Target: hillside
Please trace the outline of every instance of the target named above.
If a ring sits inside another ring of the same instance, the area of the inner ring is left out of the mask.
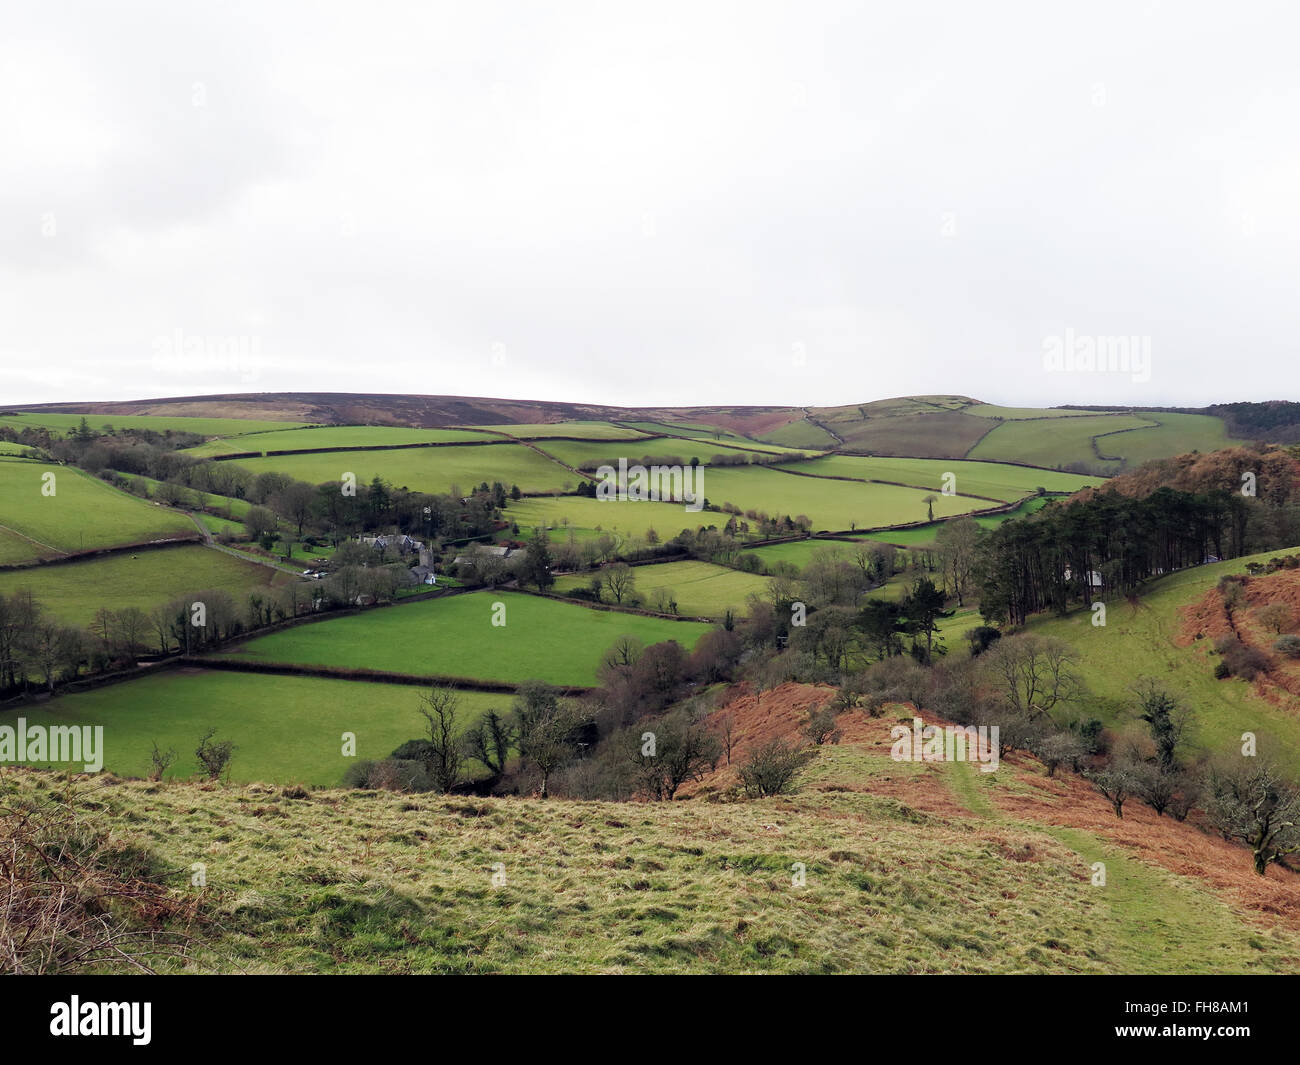
[[[1135,808],[1118,822],[1104,801],[1076,778],[1048,778],[1034,759],[1015,756],[990,775],[963,764],[899,763],[888,757],[893,713],[874,720],[859,712],[844,716],[842,742],[817,749],[796,793],[772,800],[725,801],[734,773],[724,765],[682,802],[640,804],[467,798],[114,780],[68,787],[53,777],[12,769],[0,771],[0,786],[7,808],[69,794],[87,822],[146,851],[153,869],[190,869],[203,862],[203,891],[172,882],[162,893],[195,907],[193,920],[160,920],[157,927],[194,936],[188,958],[162,959],[164,971],[461,973],[848,972],[934,973],[1285,972],[1300,966],[1300,876],[1273,868],[1264,880],[1251,875],[1242,853],[1189,826]],[[828,697],[826,689],[791,684],[757,697],[739,688],[723,709],[737,718],[736,758],[760,739],[794,734],[803,709]],[[1092,884],[1097,861],[1107,865],[1106,886]]]

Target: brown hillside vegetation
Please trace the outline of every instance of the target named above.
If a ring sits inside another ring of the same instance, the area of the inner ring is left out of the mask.
[[[800,790],[828,793],[855,791],[892,799],[928,815],[980,822],[971,828],[978,832],[1008,821],[1022,827],[1081,830],[1112,844],[1134,860],[1195,881],[1227,904],[1265,926],[1278,925],[1300,934],[1300,873],[1272,866],[1262,879],[1253,872],[1248,852],[1198,827],[1196,813],[1184,824],[1158,814],[1134,799],[1125,805],[1123,819],[1116,818],[1108,802],[1081,776],[1062,770],[1050,779],[1039,760],[1017,751],[1004,759],[996,772],[982,773],[972,765],[896,762],[891,758],[891,728],[916,716],[911,706],[891,705],[876,719],[857,709],[838,715],[839,747],[868,760],[857,763],[853,780],[819,770],[819,761],[805,771]],[[799,731],[810,709],[824,705],[834,694],[833,688],[789,683],[757,696],[745,685],[738,685],[709,720],[715,725],[728,713],[734,720],[732,766],[722,765],[700,783],[682,792],[699,798],[720,795],[737,786],[737,767],[750,751],[776,738],[803,744]],[[1285,594],[1300,603],[1300,571],[1286,571]],[[922,713],[925,724],[949,724],[929,712]]]
[[[1191,493],[1241,489],[1243,473],[1253,473],[1256,478],[1256,494],[1259,499],[1274,505],[1284,504],[1300,495],[1300,461],[1286,449],[1272,447],[1230,447],[1207,453],[1194,452],[1167,459],[1158,459],[1145,463],[1134,471],[1113,477],[1101,488],[1084,488],[1070,499],[1089,500],[1101,491],[1112,491],[1134,498],[1144,498],[1164,487]]]
[[[805,417],[802,409],[781,407],[649,408],[481,397],[294,392],[290,393],[233,394],[127,401],[30,405],[10,408],[16,411],[66,413],[279,419],[328,424],[372,424],[432,428],[452,425],[531,424],[575,420],[694,421],[743,432],[768,430]]]
[[[1300,569],[1280,569],[1270,574],[1242,578],[1235,583],[1240,588],[1241,602],[1229,612],[1223,592],[1213,587],[1183,609],[1181,626],[1176,643],[1185,647],[1199,642],[1208,658],[1216,640],[1235,636],[1248,646],[1256,649],[1268,658],[1268,670],[1253,681],[1254,693],[1274,704],[1300,714],[1300,659],[1292,659],[1273,650],[1273,643],[1280,634],[1300,632]]]

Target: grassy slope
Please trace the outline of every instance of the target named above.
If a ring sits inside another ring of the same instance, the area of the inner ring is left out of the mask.
[[[289,578],[268,567],[244,562],[222,552],[196,545],[181,545],[167,548],[15,571],[0,572],[0,594],[10,594],[21,588],[30,588],[44,609],[64,624],[86,627],[101,607],[117,610],[133,606],[146,610],[186,593],[219,589],[230,593],[241,608],[249,593]]]
[[[190,534],[196,530],[186,517],[132,497],[77,469],[21,459],[0,459],[0,525],[48,546],[48,550],[29,544],[24,558],[39,558],[85,549],[102,548]],[[42,494],[43,474],[54,473],[55,495]]]
[[[216,947],[202,953],[196,968],[307,972],[984,972],[1105,971],[1092,945],[1099,904],[1087,892],[1067,849],[1043,834],[997,826],[987,834],[862,794],[812,795],[735,805],[544,802],[331,793],[295,801],[254,790],[197,791],[191,787],[152,788],[137,782],[97,791],[106,821],[131,819],[133,837],[176,868],[204,861],[210,902],[221,916]],[[1036,855],[1031,861],[1007,863],[1001,854],[1030,846]],[[806,865],[807,886],[793,887],[791,865]]]
[[[1063,466],[1081,462],[1098,473],[1113,474],[1152,459],[1187,453],[1194,450],[1209,451],[1232,444],[1220,419],[1203,415],[1152,413],[1095,415],[1064,420],[1006,421],[995,428],[972,449],[968,457],[976,460],[1027,462],[1045,466]],[[1094,437],[1100,456],[1093,448]]]
[[[674,639],[688,649],[710,627],[702,623],[678,622],[586,607],[517,593],[485,591],[446,598],[422,601],[301,626],[249,641],[233,652],[240,658],[372,669],[428,675],[451,675],[516,683],[535,678],[562,685],[593,685],[602,654],[622,635],[633,635],[647,644]],[[506,604],[505,626],[492,625],[495,602]]]
[[[953,474],[956,491],[1008,501],[1019,499],[1042,487],[1051,492],[1074,492],[1083,487],[1100,483],[1100,478],[1035,469],[1012,465],[942,459],[937,460],[835,455],[787,466],[792,470],[822,476],[848,477],[908,484],[936,491],[941,490],[945,475]]]
[[[1000,796],[1028,791],[1033,770],[977,774],[969,766],[891,762],[878,741],[819,748],[793,796],[739,803],[692,801],[653,804],[453,798],[328,791],[293,800],[270,788],[110,782],[94,790],[92,817],[129,830],[132,841],[153,851],[167,869],[205,863],[210,930],[188,966],[190,971],[455,973],[826,972],[969,973],[1292,972],[1300,947],[1292,929],[1249,921],[1205,885],[1146,862],[1143,855],[1094,833],[1002,813]],[[40,801],[59,784],[54,776],[0,770],[0,791]],[[1090,864],[1100,859],[1108,866],[1105,888],[1089,883]],[[807,880],[796,886],[791,873],[800,862]]]
[[[1194,711],[1193,742],[1205,751],[1222,751],[1239,748],[1242,731],[1256,731],[1262,745],[1271,744],[1292,764],[1300,764],[1300,721],[1253,695],[1249,684],[1238,679],[1216,680],[1212,674],[1214,662],[1202,647],[1180,648],[1173,643],[1181,624],[1180,608],[1213,587],[1224,573],[1245,573],[1246,558],[1194,568],[1154,581],[1135,610],[1124,602],[1109,604],[1106,627],[1093,627],[1089,615],[1078,611],[1064,618],[1041,617],[1031,621],[1031,631],[1062,637],[1073,645],[1081,655],[1081,670],[1092,694],[1083,706],[1109,725],[1126,721],[1133,700],[1128,689],[1138,677],[1152,676],[1167,682]],[[1261,561],[1283,552],[1272,552],[1252,557]]]
[[[1120,463],[1100,461],[1092,446],[1094,436],[1125,430],[1145,433],[1157,431],[1145,417],[1127,415],[1097,415],[1067,419],[1005,421],[997,425],[967,455],[971,460],[1025,462],[1047,467],[1064,466],[1077,463],[1086,464],[1089,469],[1110,474],[1119,470]],[[1115,436],[1107,436],[1108,447],[1102,449],[1105,455],[1120,455]]]

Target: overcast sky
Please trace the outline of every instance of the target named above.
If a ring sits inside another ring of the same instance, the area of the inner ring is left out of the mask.
[[[1300,18],[1287,3],[651,3],[158,3],[9,0],[0,13],[0,403],[288,390],[437,393],[633,404],[838,404],[916,393],[960,393],[1004,403],[1200,404],[1231,399],[1300,398],[1300,66],[1294,59]],[[1150,354],[1149,372],[1046,371],[1045,353],[1122,335]]]

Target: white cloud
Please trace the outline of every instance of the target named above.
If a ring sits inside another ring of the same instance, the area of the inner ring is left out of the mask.
[[[1289,50],[1296,19],[1286,5],[1096,4],[1072,14],[1038,4],[932,4],[900,11],[856,4],[447,4],[301,5],[272,1],[201,7],[160,3],[24,5],[6,13],[0,53],[0,320],[5,324],[0,393],[9,403],[259,389],[456,393],[607,402],[835,404],[900,393],[957,392],[1010,403],[1198,403],[1282,395],[1293,363],[1300,153],[1290,132],[1300,81]],[[1080,334],[1151,336],[1152,381],[1041,374],[1042,340],[1068,326]],[[150,370],[154,339],[177,330],[198,337],[256,336],[261,358],[255,386],[241,373],[161,376]]]

